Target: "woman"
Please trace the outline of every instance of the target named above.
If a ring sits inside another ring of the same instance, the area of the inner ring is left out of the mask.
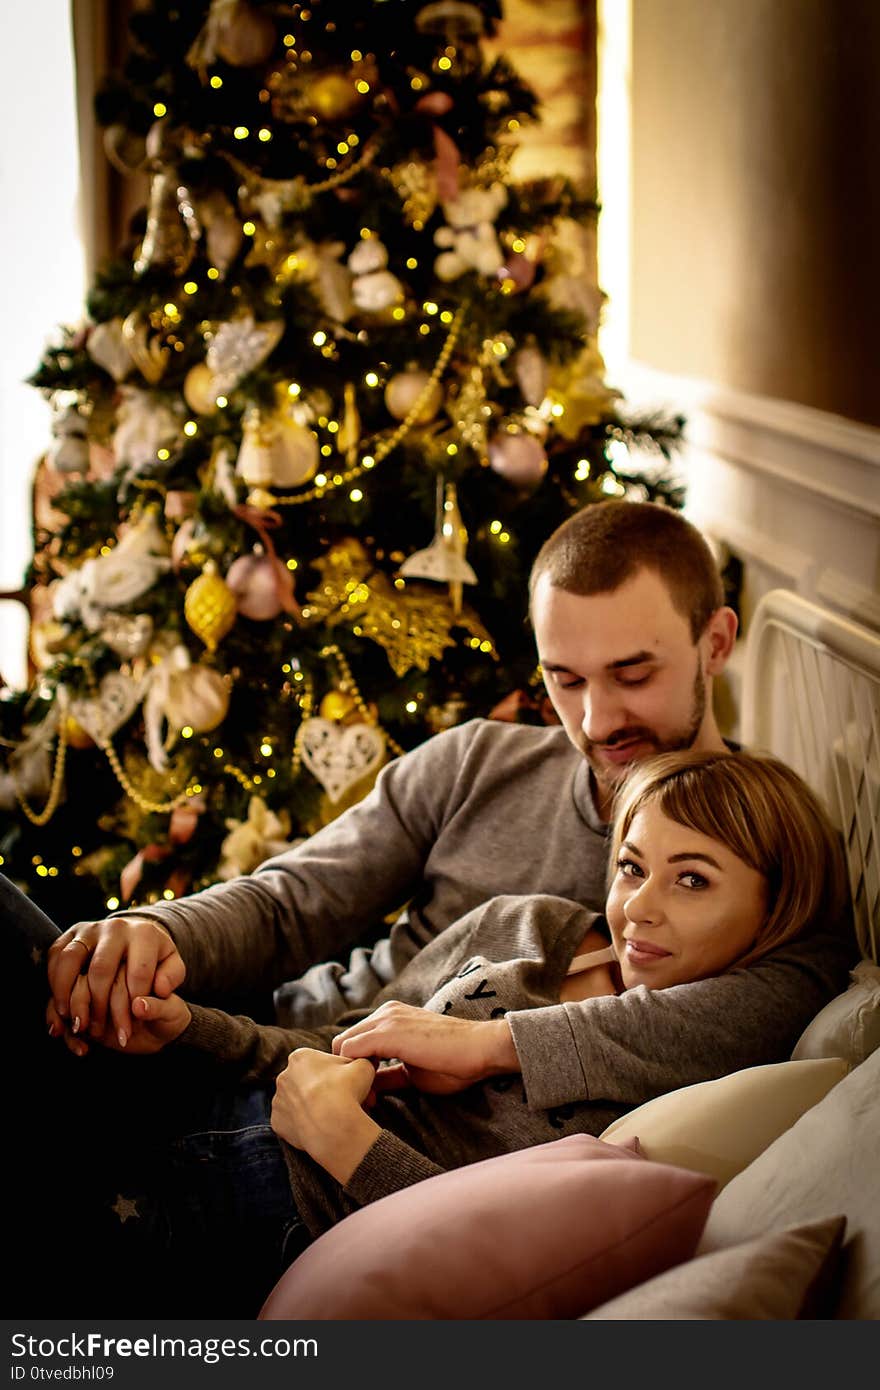
[[[309,1241],[356,1207],[447,1168],[578,1132],[597,1135],[634,1104],[693,1081],[693,1044],[684,1039],[677,1057],[654,1047],[639,1006],[645,991],[686,990],[692,981],[749,967],[816,922],[838,912],[843,892],[842,860],[835,834],[813,795],[793,772],[772,759],[744,754],[666,754],[634,770],[616,806],[606,918],[553,896],[493,898],[447,929],[414,957],[366,1017],[345,1016],[314,1034],[268,1027],[188,1003],[179,996],[137,998],[128,1053],[167,1049],[164,1061],[181,1066],[198,1053],[203,1066],[227,1068],[240,1080],[277,1079],[269,1126],[267,1093],[253,1090],[248,1111],[190,1123],[202,1132],[150,1150],[153,1116],[144,1113],[139,1179],[90,1213],[76,1252],[91,1251],[93,1280],[106,1270],[110,1281],[90,1299],[93,1311],[113,1286],[129,1290],[132,1302],[123,1312],[253,1316],[281,1272]],[[787,1045],[768,1041],[763,1027],[743,1012],[717,1025],[740,1036],[736,1067],[783,1060],[807,1019],[791,1019]],[[548,1011],[541,1034],[552,1039],[539,1065],[520,1075],[516,1043],[534,1026],[536,1010]],[[732,1069],[729,1044],[713,1058],[711,1039],[700,1048],[700,1078]],[[605,1056],[589,1046],[600,1013]],[[64,1026],[49,1006],[50,1029]],[[193,1106],[201,1087],[194,1071]]]

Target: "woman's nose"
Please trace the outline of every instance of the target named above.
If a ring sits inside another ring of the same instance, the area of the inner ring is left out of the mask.
[[[662,917],[662,905],[660,895],[655,883],[650,878],[643,881],[635,892],[631,894],[625,902],[624,909],[626,917],[635,924],[656,924]]]

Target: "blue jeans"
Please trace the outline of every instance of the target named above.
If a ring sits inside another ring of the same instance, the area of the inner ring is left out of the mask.
[[[12,1171],[2,1186],[9,1247],[18,1253],[11,1313],[47,1317],[55,1315],[253,1317],[280,1274],[310,1240],[294,1205],[281,1145],[268,1124],[271,1089],[230,1087],[221,1068],[210,1059],[166,1052],[151,1058],[125,1057],[93,1047],[85,1058],[74,1058],[60,1041],[48,1039],[44,1016],[48,991],[44,955],[58,934],[57,926],[0,874],[0,917],[4,944],[3,975],[7,1113],[16,1122],[7,1142]],[[51,1275],[60,1259],[70,1261],[63,1289]]]
[[[168,1316],[255,1317],[276,1280],[309,1242],[309,1234],[295,1208],[280,1143],[268,1124],[269,1093],[255,1090],[217,1108],[216,1126],[171,1140],[150,1175],[105,1194],[101,1225],[112,1259],[124,1269],[138,1271],[137,1279],[153,1315],[158,1309]]]

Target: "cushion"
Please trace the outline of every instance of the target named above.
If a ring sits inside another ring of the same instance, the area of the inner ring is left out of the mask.
[[[838,1267],[846,1219],[840,1216],[775,1233],[686,1262],[602,1305],[585,1316],[585,1320],[749,1320],[822,1318],[827,1312],[831,1287]]]
[[[852,983],[847,990],[829,1002],[811,1022],[801,1036],[792,1054],[795,1060],[835,1056],[846,1058],[852,1066],[860,1065],[880,1044],[880,967],[864,961],[851,974]]]
[[[702,1231],[716,1187],[710,1178],[679,1168],[647,1161],[628,1149],[586,1135],[574,1135],[448,1171],[398,1191],[353,1213],[317,1239],[282,1276],[260,1313],[262,1319],[327,1320],[572,1319],[620,1292],[690,1257]]]
[[[805,1112],[823,1098],[848,1072],[848,1064],[838,1058],[780,1063],[748,1068],[721,1078],[685,1087],[655,1098],[612,1123],[600,1137],[614,1143],[637,1135],[645,1159],[689,1168],[710,1175],[723,1187]]]
[[[842,1213],[847,1217],[846,1255],[834,1317],[880,1320],[880,1201],[878,1197],[877,1161],[880,1150],[880,1053],[878,1049],[725,1187],[714,1204],[699,1247],[701,1254],[736,1244],[755,1236]]]

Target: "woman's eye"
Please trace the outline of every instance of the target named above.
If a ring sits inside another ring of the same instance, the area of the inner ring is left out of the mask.
[[[634,878],[643,876],[641,866],[631,859],[619,859],[617,867],[619,872],[625,877]]]
[[[557,678],[557,684],[560,688],[569,690],[578,688],[583,685],[583,679],[575,677],[567,680]]]
[[[691,871],[681,875],[679,881],[686,887],[690,889],[700,889],[708,887],[708,880],[702,875],[696,872]]]

